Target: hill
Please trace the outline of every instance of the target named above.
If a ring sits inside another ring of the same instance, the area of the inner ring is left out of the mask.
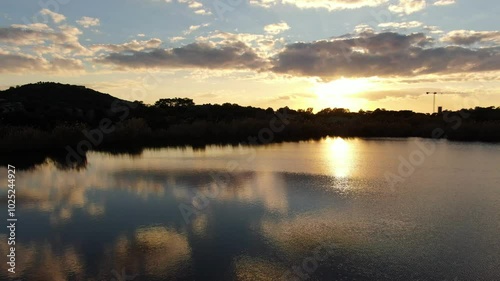
[[[113,102],[121,100],[108,94],[103,93],[81,86],[63,84],[51,82],[39,82],[32,84],[28,84],[21,86],[12,87],[6,90],[0,92],[0,121],[5,125],[34,126],[48,129],[58,124],[67,122],[72,123],[80,122],[92,124],[97,120],[106,117],[113,117],[114,115],[110,108]]]

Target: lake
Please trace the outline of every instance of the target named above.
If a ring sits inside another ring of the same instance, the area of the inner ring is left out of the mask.
[[[94,151],[87,155],[87,165],[79,169],[63,169],[51,160],[30,170],[16,172],[17,223],[16,232],[16,276],[7,275],[7,230],[2,226],[0,234],[2,258],[0,280],[7,280],[235,280],[500,280],[500,145],[480,143],[464,143],[413,138],[405,139],[355,139],[328,138],[318,141],[281,143],[255,147],[241,146],[208,146],[204,149],[182,148],[150,149],[136,155],[114,155]],[[4,166],[0,170],[3,208],[7,209],[7,171]]]

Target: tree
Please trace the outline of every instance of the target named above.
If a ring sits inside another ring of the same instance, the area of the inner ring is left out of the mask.
[[[144,102],[139,100],[136,100],[132,102],[137,106],[141,107],[145,107],[147,106]]]
[[[163,108],[176,107],[185,107],[194,106],[195,104],[193,100],[188,98],[179,98],[175,97],[177,98],[171,98],[161,99],[155,102],[154,106],[157,107]]]

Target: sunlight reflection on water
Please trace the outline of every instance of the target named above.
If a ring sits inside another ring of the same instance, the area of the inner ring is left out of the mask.
[[[112,280],[117,273],[133,275],[136,280],[277,280],[310,255],[314,248],[323,243],[335,243],[334,251],[309,274],[308,280],[443,280],[457,277],[461,280],[500,280],[500,241],[500,195],[499,182],[500,146],[476,143],[436,142],[437,150],[417,170],[394,190],[388,188],[384,176],[385,171],[397,171],[400,155],[407,155],[415,148],[414,139],[373,140],[330,138],[320,141],[276,144],[254,148],[235,146],[210,146],[203,150],[170,148],[144,151],[143,155],[131,157],[90,152],[87,168],[78,170],[60,170],[50,162],[29,171],[20,172],[18,176],[18,212],[22,222],[18,232],[18,278],[28,280]],[[186,223],[179,209],[179,204],[192,204],[194,196],[214,189],[213,173],[226,173],[230,181]],[[237,169],[227,174],[228,163],[237,163]],[[2,261],[0,277],[5,280],[6,263]],[[6,243],[0,243],[2,253],[7,252]],[[2,230],[0,240],[6,241],[6,231]],[[248,157],[255,152],[255,159]]]

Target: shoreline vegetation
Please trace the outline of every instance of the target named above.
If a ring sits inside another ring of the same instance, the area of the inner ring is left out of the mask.
[[[416,137],[429,138],[443,138],[456,141],[500,142],[500,107],[473,108],[456,111],[445,111],[439,114],[424,114],[407,110],[393,111],[382,109],[354,112],[341,108],[326,108],[314,114],[312,108],[295,110],[285,107],[279,109],[246,107],[228,103],[196,105],[193,100],[186,98],[171,98],[161,99],[151,106],[139,101],[126,101],[85,87],[48,82],[40,82],[10,88],[0,92],[0,152],[5,155],[20,153],[48,153],[57,151],[57,155],[70,147],[76,150],[99,150],[113,152],[141,151],[145,148],[188,145],[196,147],[213,144],[250,144],[317,139],[329,136],[375,138],[373,137],[396,138]]]

